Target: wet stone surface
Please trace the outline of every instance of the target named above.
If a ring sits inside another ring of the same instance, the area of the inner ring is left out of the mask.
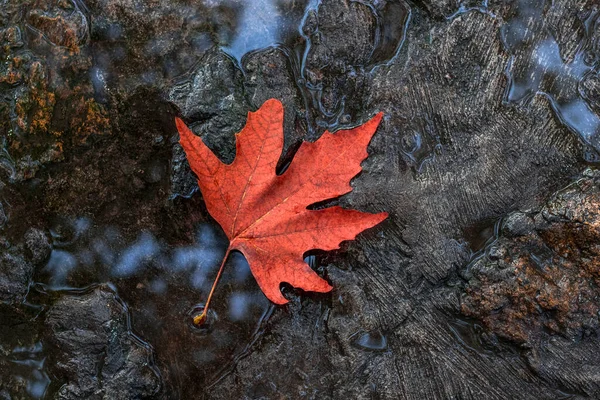
[[[536,370],[549,375],[553,381],[568,382],[566,371],[559,368],[558,361],[568,359],[567,370],[579,365],[584,370],[598,370],[600,361],[592,354],[581,354],[597,346],[597,333],[599,326],[599,310],[597,300],[600,293],[598,255],[598,227],[600,192],[598,172],[587,170],[586,176],[555,195],[538,211],[512,213],[505,219],[499,237],[487,247],[484,254],[462,273],[467,282],[461,301],[461,313],[481,321],[490,335],[485,339],[489,343],[506,340],[523,346],[529,350],[525,353],[528,361]],[[586,382],[583,391],[592,398],[600,394],[600,387],[595,380],[586,381],[582,371],[572,378]]]
[[[103,398],[117,398],[150,397],[159,392],[161,383],[159,374],[153,362],[151,347],[130,333],[127,311],[117,297],[109,290],[98,288],[86,294],[62,296],[46,313],[44,322],[48,331],[45,342],[53,356],[49,360],[48,370],[53,377],[59,377],[57,381],[67,381],[57,391],[56,398],[89,398],[95,396]]]
[[[399,399],[543,399],[600,397],[598,240],[600,98],[597,72],[600,61],[600,14],[596,0],[432,1],[377,0],[238,1],[10,0],[0,4],[0,399],[181,399],[194,398],[227,399]],[[291,304],[280,309],[267,303],[240,253],[230,256],[205,328],[191,327],[191,314],[202,308],[227,244],[223,234],[208,215],[178,140],[173,119],[178,114],[226,162],[235,157],[235,137],[249,112],[274,96],[285,105],[283,167],[303,140],[315,141],[325,131],[357,126],[381,110],[385,115],[351,193],[336,201],[341,205],[371,212],[388,211],[390,218],[338,252],[310,255],[306,261],[334,285],[333,293],[317,296],[282,287]]]
[[[507,217],[500,237],[487,248],[485,255],[471,265],[464,274],[469,281],[462,305],[462,310],[466,315],[480,319],[489,329],[500,337],[520,343],[532,344],[556,335],[579,340],[595,335],[599,324],[599,309],[596,300],[599,294],[598,276],[598,217],[599,192],[597,175],[594,171],[592,177],[582,179],[553,197],[546,206],[538,212],[512,214]]]

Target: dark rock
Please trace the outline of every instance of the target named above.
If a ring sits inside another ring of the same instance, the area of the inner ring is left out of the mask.
[[[53,349],[53,356],[49,368],[56,380],[63,382],[57,394],[58,399],[77,399],[95,397],[109,399],[157,398],[161,385],[160,376],[152,364],[152,349],[128,330],[128,314],[115,294],[103,288],[98,288],[85,295],[66,295],[59,299],[47,313],[45,322],[48,329],[46,339]]]
[[[28,256],[31,262],[35,265],[40,265],[49,258],[52,248],[49,242],[48,238],[44,232],[38,229],[30,228],[25,234],[25,246],[28,252]]]
[[[302,100],[302,95],[294,79],[295,75],[290,60],[280,48],[272,48],[263,51],[259,51],[249,54],[243,58],[245,75],[244,85],[249,103],[255,108],[259,108],[265,101],[271,98],[278,98],[284,105],[284,146],[282,157],[286,155],[292,149],[296,148],[307,135],[306,110]]]
[[[177,196],[190,197],[194,192],[198,191],[197,179],[189,166],[184,150],[178,143],[172,147],[171,170],[171,187],[170,189],[172,196]]]
[[[248,109],[243,93],[243,76],[241,71],[227,55],[220,50],[214,49],[203,57],[194,70],[172,89],[169,94],[169,100],[179,108],[183,116],[190,124],[190,128],[206,139],[207,145],[227,162],[233,161],[235,152],[234,141],[234,134],[240,131],[243,125]]]
[[[2,203],[0,203],[0,229],[4,227],[4,226],[8,220],[8,218],[4,210]]]
[[[3,45],[0,51],[4,60],[0,70],[0,80],[3,84],[4,95],[0,97],[0,137],[1,147],[10,153],[11,180],[20,181],[34,178],[42,166],[64,159],[64,148],[87,141],[90,136],[107,133],[108,127],[106,109],[91,98],[91,84],[80,79],[87,76],[91,63],[91,57],[85,47],[89,30],[87,17],[75,2],[67,0],[58,2],[28,1],[21,3],[10,2],[5,5],[3,16],[13,15],[0,22],[0,40]]]
[[[516,209],[528,209],[565,184],[577,170],[581,148],[576,138],[554,119],[552,110],[542,101],[534,101],[526,111],[501,105],[507,84],[503,74],[509,59],[498,34],[502,21],[482,11],[467,12],[437,25],[413,8],[415,24],[408,27],[406,47],[389,66],[383,65],[368,74],[357,71],[354,78],[352,68],[368,59],[361,58],[370,40],[360,35],[323,35],[313,41],[307,76],[311,83],[323,84],[322,103],[330,114],[339,98],[346,96],[354,123],[359,124],[379,110],[386,115],[370,146],[370,156],[363,164],[363,173],[353,181],[354,191],[340,201],[345,205],[369,211],[387,210],[393,217],[349,247],[345,258],[334,263],[352,271],[344,279],[330,266],[328,270],[336,291],[324,316],[314,315],[313,329],[300,337],[294,336],[295,346],[263,346],[241,362],[236,377],[223,380],[213,392],[214,398],[242,397],[248,394],[274,397],[282,387],[290,388],[277,373],[267,382],[259,373],[266,370],[280,371],[279,358],[298,366],[314,353],[328,354],[315,362],[310,374],[311,396],[318,398],[443,398],[463,396],[467,393],[485,393],[484,397],[553,398],[560,392],[555,383],[546,386],[522,380],[529,367],[521,356],[507,357],[465,351],[466,341],[455,339],[448,325],[449,316],[459,312],[460,283],[455,278],[456,272],[470,262],[470,252],[463,239],[466,228],[488,221],[494,221]],[[352,345],[357,332],[385,332],[388,352],[366,352]],[[318,11],[318,30],[327,32],[325,20],[352,7],[361,12],[361,5],[338,1],[325,4]],[[264,340],[279,344],[294,333],[293,314],[285,322],[290,325],[289,331],[278,325],[275,333]],[[363,16],[343,26],[358,33],[373,29],[373,19]],[[358,52],[345,56],[351,47],[341,41],[345,40],[356,45]],[[252,393],[255,387],[267,388],[267,383],[273,383],[266,393]],[[502,393],[497,392],[497,378],[504,379]],[[529,221],[514,231],[527,232]],[[350,19],[357,13],[348,12],[342,17]],[[333,49],[318,48],[324,42]],[[321,318],[328,329],[322,332]],[[351,290],[356,296],[341,295]],[[325,334],[327,347],[321,340]]]
[[[539,213],[539,223],[526,229],[515,228],[517,220],[522,220],[524,213],[515,213],[506,219],[511,226],[506,230],[507,234],[499,239],[493,246],[503,256],[484,257],[470,267],[472,275],[462,302],[462,310],[466,315],[480,319],[488,329],[503,338],[520,343],[538,343],[549,335],[559,335],[569,339],[588,337],[600,328],[599,308],[596,299],[600,294],[600,252],[596,244],[600,241],[600,232],[597,227],[600,223],[600,187],[596,178],[587,178],[555,195]]]
[[[237,364],[235,375],[244,381],[244,385],[236,385],[231,379],[221,380],[218,384],[211,388],[212,398],[274,398],[285,396],[292,398],[328,398],[327,392],[322,389],[331,386],[336,378],[337,374],[329,359],[314,351],[306,351],[300,356],[294,358],[294,363],[289,365],[287,357],[296,353],[299,343],[305,341],[305,337],[312,336],[314,332],[323,332],[328,311],[317,304],[302,303],[298,301],[291,306],[295,309],[292,315],[280,315],[273,320],[280,322],[273,325],[272,337],[278,341],[279,346],[275,347],[268,346],[260,357],[265,361],[262,365],[254,363],[252,358],[244,358]],[[315,345],[326,347],[327,343],[323,333],[314,336]],[[285,373],[271,374],[274,370],[285,371]],[[269,370],[265,370],[264,365],[269,365]]]
[[[480,320],[489,333],[502,339],[518,344],[527,349],[524,356],[529,367],[548,382],[582,394],[587,398],[597,398],[600,393],[598,381],[590,376],[600,370],[600,359],[594,349],[599,345],[597,335],[600,323],[597,299],[599,295],[600,260],[598,251],[600,211],[600,187],[597,171],[589,170],[584,173],[585,178],[554,195],[542,209],[533,214],[534,225],[514,235],[513,228],[502,230],[506,232],[492,245],[502,256],[483,257],[470,267],[471,275],[461,302],[462,313]],[[507,218],[507,223],[523,219],[524,213],[515,213]]]
[[[458,10],[457,3],[462,3],[462,1],[457,2],[453,0],[417,0],[416,3],[417,4],[424,9],[433,17],[439,19],[445,19],[453,14]]]
[[[44,35],[45,39],[49,41],[54,45],[67,47],[70,51],[79,52],[79,45],[87,39],[89,29],[86,17],[78,8],[74,1],[63,1],[51,6],[41,2],[42,7],[29,11],[26,18],[27,22],[40,33]]]
[[[340,68],[342,72],[349,67],[367,65],[375,46],[376,15],[374,15],[373,10],[365,4],[343,0],[334,0],[320,4],[318,11],[318,41],[309,54],[308,64],[307,68],[317,71],[323,68]]]
[[[19,254],[4,250],[0,255],[0,302],[17,303],[23,301],[28,291],[29,285],[33,272],[33,266],[28,262]]]
[[[522,236],[532,232],[535,227],[533,219],[524,213],[516,212],[509,215],[503,223],[502,229],[505,235],[514,237],[518,236]]]
[[[585,95],[588,100],[596,109],[600,108],[600,76],[596,72],[591,74],[587,75],[581,85],[581,87]]]
[[[112,90],[125,88],[131,92],[148,85],[160,87],[186,72],[196,64],[202,55],[224,36],[228,36],[237,23],[236,5],[183,1],[178,2],[162,1],[140,4],[118,0],[92,0],[85,3],[85,7],[93,17],[90,23],[92,41],[89,45],[94,49],[95,67],[107,77],[108,87]]]
[[[316,24],[308,33],[310,44],[303,66],[302,75],[305,79],[304,89],[308,104],[312,106],[309,110],[310,129],[320,133],[326,128],[333,130],[359,124],[366,110],[363,101],[368,92],[372,77],[369,73],[373,64],[378,62],[371,56],[380,57],[382,53],[377,51],[379,39],[377,35],[381,31],[378,25],[379,17],[376,9],[364,3],[341,0],[320,3],[315,18]],[[399,15],[395,23],[401,26],[407,20]]]

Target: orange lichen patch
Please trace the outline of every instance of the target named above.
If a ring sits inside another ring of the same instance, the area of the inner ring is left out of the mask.
[[[85,17],[79,11],[65,10],[59,8],[49,10],[43,10],[39,9],[33,10],[28,14],[27,20],[31,27],[42,35],[49,42],[54,45],[64,47],[74,54],[78,54],[80,51],[79,45],[85,37],[87,27]]]
[[[47,132],[49,127],[55,102],[55,97],[53,93],[41,91],[39,92],[34,92],[32,97],[33,105],[34,103],[33,111],[30,118],[30,132],[40,131],[41,132]]]
[[[494,245],[497,254],[504,254],[501,259],[482,258],[472,266],[470,279],[462,299],[461,310],[467,316],[479,318],[488,329],[500,337],[520,343],[533,342],[548,334],[559,334],[569,338],[579,337],[599,328],[600,298],[600,188],[588,183],[560,194],[539,213],[535,228],[529,233],[513,238],[501,237]]]
[[[77,143],[84,143],[91,134],[104,134],[108,132],[110,127],[110,121],[104,107],[93,99],[81,96],[77,101],[78,106],[74,107],[76,111],[70,121],[71,129],[75,132],[74,139]]]
[[[2,75],[0,70],[0,81],[13,82],[19,84],[15,89],[15,100],[12,106],[12,115],[8,117],[16,135],[10,137],[9,146],[16,156],[22,154],[36,154],[36,158],[47,150],[56,153],[56,138],[63,137],[67,132],[69,139],[68,144],[79,144],[85,142],[91,134],[104,134],[109,131],[110,121],[104,106],[98,103],[93,99],[90,87],[78,85],[74,87],[63,86],[60,90],[54,91],[48,79],[44,65],[38,60],[24,56],[14,56],[10,62],[9,73]],[[65,116],[67,120],[66,125],[52,126],[57,104],[69,104],[70,110],[69,114]],[[48,161],[57,159],[57,157],[46,157]],[[62,143],[60,143],[60,152],[62,158]],[[30,173],[23,173],[24,177],[29,177]]]
[[[21,32],[19,26],[13,25],[1,30],[0,31],[0,41],[3,45],[4,51],[9,52],[11,48],[15,48],[22,47],[23,45],[22,37]]]
[[[29,53],[25,53],[6,57],[2,63],[0,63],[0,83],[5,83],[9,85],[15,85],[27,82],[30,74],[29,75],[28,69],[32,63],[33,56]]]
[[[600,250],[595,246],[583,247],[577,245],[588,241],[591,246],[600,236],[600,194],[594,193],[579,199],[571,199],[569,203],[570,208],[567,216],[562,215],[563,213],[561,209],[556,210],[552,207],[547,208],[548,213],[559,218],[567,218],[573,222],[559,231],[554,227],[541,232],[541,235],[554,250],[558,254],[568,258],[586,256],[596,256]]]
[[[23,92],[17,99],[15,105],[16,123],[19,129],[24,132],[29,134],[44,133],[48,131],[52,117],[56,101],[54,93],[48,89],[44,71],[42,64],[37,61],[33,61],[29,67],[29,73],[27,79],[28,90]]]
[[[0,83],[5,83],[11,85],[17,84],[23,80],[23,74],[19,67],[18,62],[14,59],[10,59],[5,61],[0,68]]]

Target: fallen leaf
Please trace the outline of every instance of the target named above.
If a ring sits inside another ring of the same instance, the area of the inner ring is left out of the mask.
[[[181,144],[185,151],[190,165],[198,178],[198,183],[209,213],[222,227],[230,243],[217,278],[218,280],[229,251],[238,250],[246,257],[256,281],[268,299],[277,304],[288,302],[279,289],[282,281],[306,291],[327,292],[333,288],[304,262],[303,255],[310,249],[336,250],[342,241],[354,239],[360,232],[377,224],[387,217],[387,213],[371,214],[342,208],[338,206],[315,210],[306,209],[310,205],[351,192],[350,180],[361,171],[361,163],[368,155],[366,149],[382,117],[380,113],[363,125],[349,130],[341,130],[334,134],[326,132],[315,143],[303,142],[288,168],[282,175],[276,175],[276,167],[283,148],[283,106],[278,100],[272,99],[265,102],[258,111],[249,113],[245,127],[236,136],[236,158],[229,166],[221,162],[199,137],[194,135],[181,119],[176,119]]]

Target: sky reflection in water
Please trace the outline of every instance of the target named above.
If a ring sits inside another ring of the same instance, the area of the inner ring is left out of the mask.
[[[549,30],[544,19],[546,0],[520,0],[516,8],[515,16],[501,27],[501,36],[506,49],[511,53],[507,74],[509,81],[506,96],[507,103],[526,104],[537,94],[543,95],[548,99],[561,122],[575,132],[587,143],[599,150],[600,118],[582,97],[579,91],[580,82],[589,74],[594,72],[595,62],[586,60],[585,37],[572,60],[563,60],[558,43]],[[587,19],[591,20],[597,18],[597,13],[593,12]]]
[[[230,55],[240,63],[243,56],[251,51],[288,43],[295,37],[301,37],[300,29],[302,29],[302,19],[307,10],[315,8],[319,0],[257,0],[253,1],[239,0],[221,0],[215,2],[216,4],[235,5],[241,8],[239,15],[235,32],[232,38],[227,45],[222,47],[223,51]]]
[[[114,227],[94,227],[88,219],[80,218],[72,220],[65,219],[59,222],[58,227],[52,231],[54,249],[49,260],[43,269],[40,279],[52,289],[56,290],[74,287],[81,287],[92,283],[131,280],[138,282],[147,282],[144,286],[147,291],[156,294],[166,294],[171,289],[177,290],[183,285],[197,293],[198,301],[206,297],[224,255],[227,244],[226,238],[220,236],[214,226],[202,223],[199,227],[194,241],[191,245],[175,246],[168,246],[148,231],[140,232],[137,238],[128,244]],[[230,319],[237,321],[243,319],[248,314],[245,310],[251,305],[269,304],[264,297],[258,296],[255,292],[245,292],[243,288],[252,277],[246,259],[239,253],[234,252],[230,256],[226,267],[229,271],[227,279],[231,282],[231,287],[235,287],[228,299]]]
[[[44,398],[47,389],[50,383],[50,379],[48,375],[44,370],[44,366],[46,359],[43,353],[43,346],[41,342],[38,342],[29,347],[21,346],[14,347],[6,358],[11,365],[11,374],[13,378],[25,382],[25,389],[28,395],[35,399],[40,399]]]

